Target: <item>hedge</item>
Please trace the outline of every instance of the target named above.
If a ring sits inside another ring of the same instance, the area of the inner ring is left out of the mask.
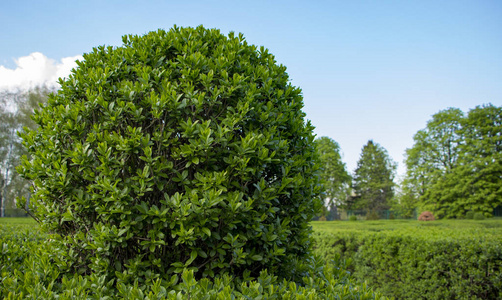
[[[413,228],[398,229],[390,231],[339,231],[335,233],[315,232],[316,252],[336,261],[344,261],[347,269],[353,271],[355,277],[366,282],[384,295],[401,299],[502,299],[502,246],[497,229],[466,229],[459,231],[431,226],[420,226]]]
[[[84,275],[61,275],[58,269],[65,266],[64,249],[59,248],[58,236],[38,233],[38,226],[10,224],[0,224],[0,299],[147,299],[310,299],[387,299],[380,294],[375,292],[366,284],[358,283],[355,278],[340,265],[326,264],[324,260],[314,256],[300,263],[306,272],[301,283],[279,279],[265,270],[258,277],[242,280],[225,274],[212,279],[207,278],[196,280],[193,271],[185,270],[181,275],[173,275],[170,282],[157,279],[143,283],[135,282],[131,284],[93,273]]]

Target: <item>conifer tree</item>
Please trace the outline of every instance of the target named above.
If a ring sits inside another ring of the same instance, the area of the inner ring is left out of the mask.
[[[389,209],[390,201],[394,194],[394,176],[397,165],[392,160],[384,148],[371,140],[363,147],[361,155],[354,173],[353,188],[356,196],[352,209],[378,210]]]

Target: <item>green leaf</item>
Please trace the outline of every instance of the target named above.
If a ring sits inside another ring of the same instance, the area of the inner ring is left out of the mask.
[[[211,232],[208,228],[204,227],[203,226],[202,230],[206,235],[210,237],[211,236]]]
[[[119,229],[118,236],[121,236],[129,230],[129,228],[124,228],[120,230]]]
[[[198,250],[194,249],[191,251],[190,260],[189,258],[185,264],[185,266],[189,266],[197,257],[198,253],[197,255],[197,251]]]
[[[256,260],[254,261],[259,261],[263,260],[263,257],[260,255],[253,255],[252,257],[251,255],[251,259]]]

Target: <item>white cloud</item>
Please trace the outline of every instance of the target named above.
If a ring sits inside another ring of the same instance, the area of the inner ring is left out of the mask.
[[[77,66],[75,62],[77,60],[81,60],[82,56],[67,57],[58,62],[45,56],[45,55],[39,52],[34,52],[27,56],[21,57],[15,61],[17,67],[14,69],[10,69],[0,65],[0,90],[14,91],[25,90],[39,86],[45,86],[49,88],[59,88],[58,77],[67,77],[70,73],[72,68]]]

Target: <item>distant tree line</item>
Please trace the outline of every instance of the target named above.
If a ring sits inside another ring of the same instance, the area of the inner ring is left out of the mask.
[[[415,134],[413,147],[406,150],[406,176],[398,185],[395,181],[395,173],[397,166],[383,147],[371,140],[364,145],[354,173],[350,175],[341,159],[340,146],[333,140],[324,136],[316,140],[323,171],[321,175],[326,188],[325,207],[318,216],[330,219],[334,209],[341,208],[348,210],[364,210],[368,212],[390,210],[395,214],[404,217],[412,217],[417,210],[429,210],[438,218],[464,218],[468,212],[481,213],[488,217],[492,216],[494,209],[502,205],[502,108],[489,104],[473,108],[466,114],[457,108],[450,108],[436,113],[428,123],[426,127]]]
[[[456,108],[450,108],[436,113],[428,123],[425,129],[418,131],[414,137],[414,146],[406,151],[406,159],[407,173],[403,185],[403,205],[411,206],[415,203],[427,210],[433,211],[438,218],[461,218],[469,211],[482,213],[486,216],[491,216],[494,209],[502,204],[502,108],[489,104],[473,108],[466,114]]]
[[[27,153],[17,133],[25,128],[33,128],[37,125],[30,118],[34,110],[42,103],[46,102],[49,90],[45,88],[38,88],[25,92],[4,92],[0,93],[0,191],[0,217],[5,217],[7,211],[16,208],[15,199],[22,196],[29,197],[29,182],[19,176],[15,168],[19,165],[21,156],[26,155]]]
[[[327,137],[322,137],[316,140],[321,163],[321,177],[325,187],[325,207],[320,213],[319,217],[328,220],[336,219],[337,209],[342,208],[348,210],[362,210],[373,211],[390,209],[395,187],[394,180],[397,164],[390,157],[385,149],[373,140],[369,140],[363,147],[356,169],[352,175],[347,171],[345,163],[342,162],[341,150],[337,142]]]

